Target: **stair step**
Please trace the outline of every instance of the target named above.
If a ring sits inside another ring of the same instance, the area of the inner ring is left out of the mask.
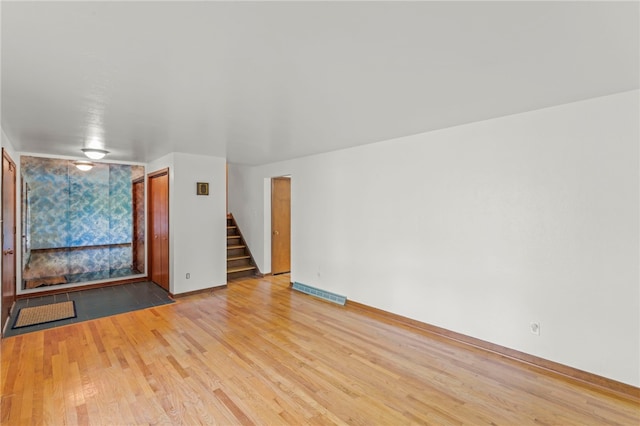
[[[231,214],[227,214],[227,220],[227,275],[229,279],[233,279],[255,275],[259,270],[255,265],[248,247],[240,232],[240,228]]]
[[[254,266],[239,266],[241,267],[228,268],[227,270],[227,274],[238,272],[253,270],[257,268]]]
[[[239,256],[231,257],[227,258],[227,261],[232,261],[245,259],[249,259],[251,257],[248,255],[242,255],[244,256]]]

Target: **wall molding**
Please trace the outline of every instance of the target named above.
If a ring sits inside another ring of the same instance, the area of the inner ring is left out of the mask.
[[[31,252],[41,253],[39,252],[56,252],[75,251],[79,251],[93,249],[119,248],[124,247],[129,247],[133,245],[130,241],[126,243],[105,244],[97,245],[76,246],[62,247],[40,248],[32,248]]]
[[[375,314],[386,319],[420,331],[432,334],[506,357],[534,367],[540,370],[544,373],[593,387],[612,395],[629,399],[635,402],[640,402],[640,388],[624,383],[539,357],[449,330],[376,308],[347,299],[346,307]]]
[[[170,297],[175,299],[205,293],[211,292],[222,289],[226,289],[227,288],[227,284],[223,284],[225,285],[210,287],[206,288],[187,292],[176,294],[170,292],[168,293]]]

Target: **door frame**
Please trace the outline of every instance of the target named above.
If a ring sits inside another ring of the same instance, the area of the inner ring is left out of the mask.
[[[274,253],[275,249],[273,236],[275,231],[274,228],[274,205],[273,201],[274,193],[274,181],[281,179],[288,179],[291,186],[291,175],[283,175],[281,176],[277,176],[270,178],[270,223],[271,223],[269,235],[270,236],[271,256],[271,273],[275,274],[291,272],[291,226],[289,226],[289,270],[280,272],[274,272]],[[291,218],[291,190],[289,186],[289,218]]]
[[[17,168],[15,163],[5,148],[2,148],[2,164],[1,181],[2,187],[1,191],[2,195],[2,199],[4,202],[4,188],[6,176],[4,172],[4,162],[7,161],[14,171],[13,180],[13,196],[9,207],[13,213],[13,236],[12,240],[13,254],[13,276],[9,277],[13,282],[11,306],[7,307],[2,302],[2,315],[0,315],[1,327],[0,331],[3,335],[11,313],[15,305],[17,289],[17,261],[16,237],[17,225],[16,205],[17,191]],[[2,250],[2,266],[4,265],[4,253],[5,249],[4,240],[4,211],[6,207],[3,201],[2,206],[2,227],[0,230],[0,234]],[[0,300],[4,301],[5,297],[4,286],[5,277],[7,272],[4,267],[2,267],[0,276],[2,283],[0,287]],[[5,311],[9,314],[5,318]]]
[[[170,266],[171,264],[170,259],[171,255],[169,247],[170,241],[170,213],[169,209],[170,203],[170,195],[169,191],[170,185],[170,179],[169,168],[168,167],[147,174],[147,242],[148,240],[147,249],[147,264],[148,278],[152,283],[153,263],[153,236],[150,228],[153,220],[153,198],[151,180],[158,177],[165,175],[167,176],[167,212],[166,216],[167,222],[167,288],[157,283],[156,284],[167,291],[171,292]]]

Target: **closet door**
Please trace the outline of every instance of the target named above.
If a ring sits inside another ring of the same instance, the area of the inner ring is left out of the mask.
[[[168,168],[160,171],[149,174],[148,178],[149,198],[149,237],[150,241],[149,248],[149,255],[150,263],[149,268],[151,281],[157,284],[169,292],[169,189]]]
[[[291,212],[291,178],[287,177],[280,177],[276,178],[272,178],[271,210],[272,228],[272,275],[283,273],[290,272],[291,256]]]

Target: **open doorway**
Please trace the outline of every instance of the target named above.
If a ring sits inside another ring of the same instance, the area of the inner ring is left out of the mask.
[[[291,272],[291,177],[289,176],[271,178],[271,267],[271,271],[273,275]]]
[[[110,163],[95,163],[90,170],[80,170],[74,165],[72,160],[31,156],[20,156],[21,197],[22,277],[20,285],[23,290],[56,291],[56,287],[109,281],[113,282],[142,276],[144,271],[144,181],[145,166]],[[137,234],[138,246],[132,233],[134,228]],[[143,260],[136,262],[134,254]]]

